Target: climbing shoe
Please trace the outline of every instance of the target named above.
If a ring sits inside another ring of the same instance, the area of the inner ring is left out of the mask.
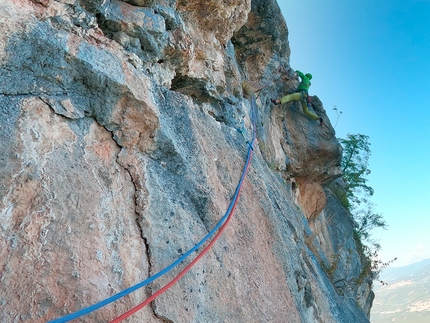
[[[321,117],[318,119],[320,126],[323,126],[324,122],[323,124],[323,120]]]
[[[276,105],[279,105],[281,103],[280,100],[271,99],[271,102]]]

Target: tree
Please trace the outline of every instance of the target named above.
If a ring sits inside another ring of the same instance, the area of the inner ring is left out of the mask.
[[[356,209],[353,214],[356,225],[355,229],[360,239],[368,240],[370,235],[370,231],[376,228],[380,228],[387,229],[387,224],[384,219],[382,215],[374,212],[374,204],[364,200],[365,204],[364,208]]]
[[[343,154],[341,164],[344,182],[346,183],[344,195],[339,197],[343,201],[346,195],[346,205],[353,218],[355,224],[354,235],[362,252],[366,257],[369,265],[368,267],[371,272],[371,277],[378,280],[379,274],[385,267],[392,263],[395,259],[387,263],[382,262],[378,258],[378,253],[381,247],[377,241],[370,239],[370,231],[376,228],[386,229],[388,225],[381,214],[375,213],[374,208],[374,204],[370,202],[370,198],[374,193],[374,189],[367,184],[367,177],[371,172],[368,167],[369,163],[369,158],[371,154],[369,137],[361,134],[348,134],[346,139],[339,139],[343,149]]]
[[[361,134],[348,134],[346,139],[339,139],[343,149],[343,154],[341,162],[341,166],[343,174],[343,178],[346,183],[345,192],[347,199],[347,206],[353,217],[356,223],[356,229],[359,236],[364,239],[369,238],[369,232],[376,227],[385,228],[388,226],[381,215],[374,212],[374,204],[370,202],[369,198],[374,194],[374,189],[367,184],[367,177],[371,172],[368,167],[369,163],[369,158],[371,154],[369,137]]]
[[[348,200],[348,207],[350,210],[358,206],[364,201],[367,196],[372,196],[374,192],[373,188],[367,185],[367,180],[366,176],[372,172],[368,168],[368,163],[370,155],[371,155],[369,137],[361,134],[348,134],[346,139],[339,139],[340,142],[343,148],[343,154],[341,164],[344,179],[347,185],[345,194]]]

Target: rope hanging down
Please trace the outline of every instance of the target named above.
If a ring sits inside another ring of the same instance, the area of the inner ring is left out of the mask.
[[[239,197],[243,182],[245,178],[252,158],[253,146],[256,139],[256,133],[255,116],[256,104],[254,95],[251,96],[251,109],[253,129],[253,138],[251,143],[247,142],[249,146],[247,160],[239,182],[232,200],[225,214],[216,225],[201,241],[170,265],[156,274],[137,284],[100,302],[60,318],[52,320],[46,323],[65,323],[90,313],[127,295],[147,285],[168,272],[184,261],[188,256],[199,248],[219,229],[220,229],[218,233],[206,248],[177,276],[168,284],[158,291],[144,302],[130,310],[111,322],[112,323],[121,321],[144,307],[178,281],[212,246],[224,230],[231,218],[233,214]]]
[[[231,204],[226,213],[217,224],[212,231],[209,232],[200,242],[170,265],[159,272],[150,277],[143,281],[104,300],[100,302],[78,311],[57,319],[52,320],[46,323],[65,323],[90,313],[115,301],[147,285],[156,279],[162,276],[174,268],[181,263],[191,254],[204,244],[222,225],[226,220],[231,210],[232,205]]]
[[[147,285],[156,279],[160,277],[168,272],[184,261],[188,256],[200,247],[220,228],[227,218],[230,211],[228,210],[222,219],[218,223],[211,232],[208,233],[200,242],[170,265],[159,272],[150,277],[143,281],[131,287],[100,302],[78,311],[57,319],[52,320],[46,323],[65,323],[90,313],[115,301]]]
[[[222,226],[220,230],[214,238],[196,258],[183,270],[172,280],[162,288],[150,297],[140,304],[118,317],[109,323],[118,323],[127,318],[141,309],[147,305],[156,298],[160,295],[166,291],[172,286],[181,278],[203,257],[216,241],[222,233],[227,226],[232,217],[238,201],[243,182],[247,174],[249,165],[252,159],[253,147],[256,137],[254,114],[255,102],[254,95],[251,99],[251,103],[253,118],[253,137],[252,141],[249,146],[248,150],[248,154],[244,169],[233,199],[231,203],[232,207],[227,219]]]

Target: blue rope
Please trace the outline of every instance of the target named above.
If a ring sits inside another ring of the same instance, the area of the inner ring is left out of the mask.
[[[154,275],[139,283],[112,296],[100,302],[78,311],[67,315],[60,318],[49,321],[46,323],[63,323],[68,322],[77,318],[88,314],[123,297],[147,285],[168,272],[181,263],[192,253],[200,247],[219,229],[229,216],[237,198],[244,178],[244,173],[242,175],[230,204],[225,214],[217,224],[201,241],[170,265]],[[249,144],[250,148],[249,147],[247,160],[249,159],[250,151],[253,150],[252,144],[254,143],[256,136],[254,115],[255,103],[255,99],[253,95],[251,105],[254,129],[252,143]]]
[[[139,283],[131,287],[100,302],[78,311],[67,315],[63,317],[46,322],[49,323],[63,323],[68,322],[79,317],[90,313],[125,296],[133,292],[138,289],[147,285],[156,279],[160,277],[168,272],[181,263],[192,253],[204,244],[210,236],[212,236],[226,220],[230,211],[232,207],[232,204],[230,204],[229,208],[224,216],[218,223],[213,230],[208,233],[200,242],[170,265],[164,269],[154,275]],[[238,195],[236,191],[235,196]]]

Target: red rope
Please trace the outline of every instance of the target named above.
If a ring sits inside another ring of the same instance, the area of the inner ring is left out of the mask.
[[[131,309],[123,314],[109,323],[117,323],[127,318],[141,309],[147,305],[156,298],[167,290],[173,285],[189,271],[203,256],[209,250],[219,237],[222,233],[231,219],[237,204],[242,186],[240,186],[238,192],[237,197],[231,210],[230,214],[222,226],[217,234],[213,239],[197,257],[182,271],[171,281],[166,285],[140,304]],[[252,155],[252,149],[250,149],[249,156],[245,169],[245,176],[246,176]]]

